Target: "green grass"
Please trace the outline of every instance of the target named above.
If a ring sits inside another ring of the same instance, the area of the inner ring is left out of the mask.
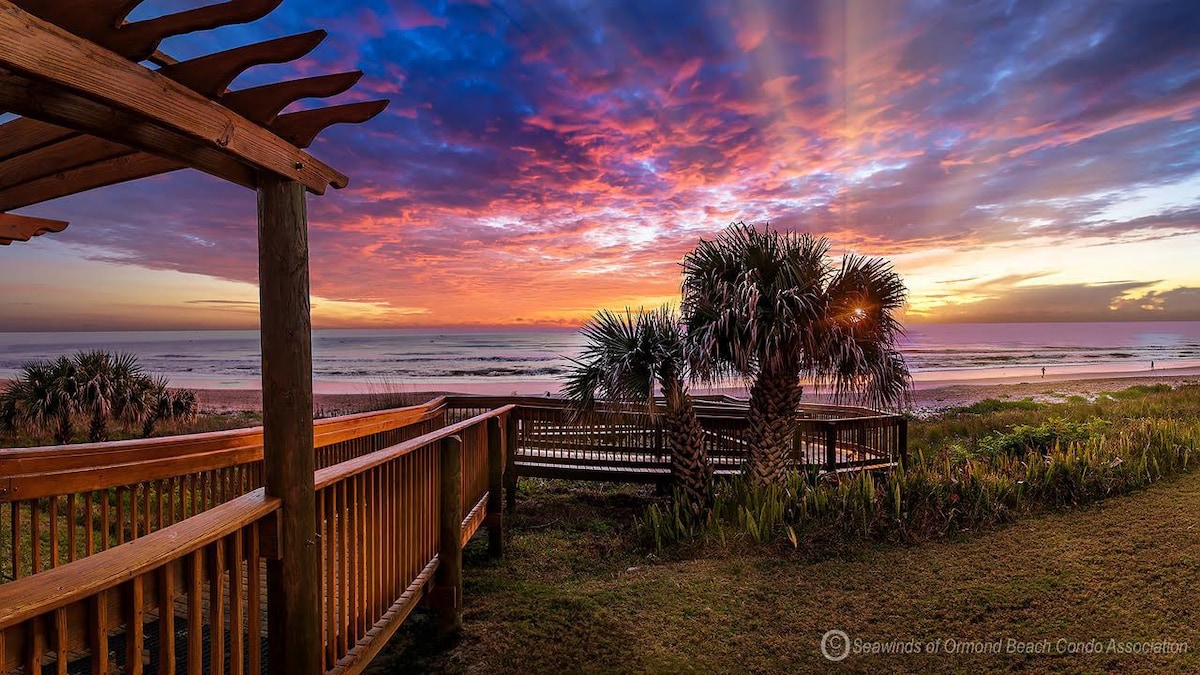
[[[1003,511],[994,519],[982,508],[979,522],[950,520],[954,527],[927,539],[864,532],[852,545],[811,549],[823,532],[802,532],[800,555],[778,536],[762,546],[747,536],[660,552],[646,545],[634,522],[663,500],[647,490],[526,480],[511,526],[508,557],[490,561],[478,542],[466,549],[464,634],[449,648],[431,641],[428,617],[420,614],[405,625],[372,666],[372,672],[818,672],[833,668],[818,652],[821,635],[835,627],[863,640],[1050,640],[1050,655],[965,654],[852,655],[835,668],[855,672],[1198,672],[1200,637],[1194,607],[1200,588],[1200,525],[1200,479],[1178,444],[1195,449],[1200,387],[1187,387],[1026,409],[1000,408],[982,413],[955,412],[910,426],[914,452],[962,477],[951,489],[962,505],[975,498],[1012,499],[1014,491],[979,479],[978,441],[1013,429],[1103,419],[1102,438],[1090,438],[1042,465],[1026,468],[1038,490],[1024,493],[1038,508]],[[1169,640],[1189,643],[1188,653],[1172,656],[1055,653],[1057,642]],[[1156,447],[1146,464],[1105,475],[1089,471],[1102,454],[1144,444]],[[850,517],[826,533],[832,542],[846,541]],[[845,490],[848,504],[867,486],[862,481],[848,481]],[[1164,468],[1152,463],[1173,453],[1184,459]],[[1015,469],[1023,461],[1003,455],[1001,468]],[[1152,473],[1163,480],[1142,491]]]
[[[180,435],[253,427],[262,424],[262,412],[252,411],[231,411],[216,413],[201,413],[192,421],[171,421],[158,423],[155,428],[153,437]],[[52,432],[47,431],[31,433],[23,430],[14,431],[0,431],[0,448],[13,448],[55,445]],[[109,431],[109,441],[127,440],[141,438],[141,425],[130,425],[110,424]],[[81,417],[75,426],[75,436],[71,442],[75,443],[86,442],[87,427],[86,420]]]
[[[536,497],[522,501],[512,523],[509,553],[501,562],[488,561],[478,541],[466,553],[464,634],[454,647],[442,651],[430,641],[428,619],[420,614],[404,627],[373,666],[372,672],[811,672],[831,667],[817,651],[820,635],[834,627],[866,640],[986,640],[1011,637],[1020,641],[1166,639],[1189,642],[1190,652],[1181,656],[1087,655],[852,655],[837,668],[853,672],[1197,672],[1200,635],[1193,606],[1200,587],[1200,530],[1193,515],[1200,511],[1200,476],[1190,474],[1135,495],[1112,499],[1090,508],[1036,517],[988,533],[910,547],[880,546],[845,557],[808,562],[766,551],[710,551],[704,558],[664,561],[630,546],[630,518],[653,497],[632,489],[602,492],[590,487],[543,486]],[[604,533],[591,526],[600,511],[611,525]]]
[[[973,404],[955,409],[955,412],[966,414],[988,414],[1003,411],[1015,410],[1020,411],[1040,410],[1045,406],[1027,397],[1021,400],[1009,401],[990,398],[979,401]]]

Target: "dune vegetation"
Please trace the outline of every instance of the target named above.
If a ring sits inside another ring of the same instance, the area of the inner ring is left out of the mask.
[[[162,424],[189,423],[197,417],[196,393],[183,389],[171,389],[166,378],[145,373],[132,354],[91,350],[47,360],[27,363],[0,394],[0,440],[7,446],[46,444],[66,444],[82,440],[100,442],[114,438],[150,437]]]

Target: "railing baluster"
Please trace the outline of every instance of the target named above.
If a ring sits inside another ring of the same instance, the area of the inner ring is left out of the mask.
[[[68,671],[69,651],[68,653],[69,635],[65,608],[60,608],[54,611],[54,629],[53,633],[55,649],[56,661],[55,665],[57,675],[67,675]]]
[[[175,612],[174,608],[175,594],[175,575],[176,565],[173,561],[160,568],[158,576],[158,652],[157,656],[159,672],[173,675],[176,671],[175,628]]]
[[[261,577],[260,572],[261,563],[259,534],[258,527],[252,525],[248,528],[247,563],[247,628],[248,672],[252,675],[261,675],[262,667]]]
[[[336,597],[335,584],[336,564],[335,555],[337,544],[335,539],[333,490],[328,488],[320,492],[324,498],[324,525],[325,557],[325,590],[324,594],[325,612],[325,657],[327,670],[333,667],[337,660],[336,649]]]
[[[130,675],[141,675],[143,670],[144,630],[144,607],[143,580],[142,576],[136,576],[126,584],[125,633],[126,642],[125,665],[125,672]]]
[[[219,539],[211,545],[210,579],[209,583],[210,671],[211,675],[221,675],[225,672],[224,663],[225,630],[224,613],[224,595],[225,589],[224,578],[226,567],[224,539]]]
[[[41,559],[41,526],[40,499],[31,500],[30,506],[31,522],[32,529],[31,536],[32,566],[32,573],[36,574],[42,570]]]
[[[347,527],[347,516],[349,509],[347,502],[347,481],[340,481],[337,486],[336,494],[338,507],[337,512],[338,574],[337,573],[339,591],[338,614],[339,629],[338,654],[339,658],[346,653],[352,642],[348,640],[349,624],[349,578],[352,573],[348,563],[348,542],[349,531]]]
[[[88,642],[90,655],[91,672],[96,675],[109,673],[108,615],[108,593],[102,590],[90,599],[88,604],[89,610],[89,638]]]
[[[204,567],[202,551],[195,551],[189,558],[187,612],[187,667],[188,675],[202,675],[203,671],[203,579]]]
[[[47,503],[47,508],[50,513],[50,570],[59,566],[59,495],[53,495]]]
[[[20,519],[20,501],[13,501],[10,505],[11,546],[12,576],[14,580],[20,579],[22,575],[22,545]]]
[[[68,545],[68,562],[72,562],[76,559],[77,551],[77,537],[78,529],[77,522],[79,518],[77,511],[77,494],[71,493],[68,497],[68,531],[67,535]]]
[[[243,573],[244,568],[243,543],[244,530],[240,530],[229,536],[229,549],[228,566],[230,578],[229,590],[229,633],[230,637],[229,654],[230,667],[228,672],[237,675],[243,674],[244,660],[243,643],[244,645],[245,583]]]
[[[42,670],[42,665],[46,648],[46,640],[44,624],[42,617],[36,617],[27,622],[27,647],[25,671],[29,674],[40,674]]]
[[[152,531],[151,526],[151,489],[153,482],[149,481],[142,484],[143,494],[143,534],[148,534]]]

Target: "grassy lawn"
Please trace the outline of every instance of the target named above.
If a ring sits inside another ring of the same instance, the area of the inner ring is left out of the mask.
[[[478,541],[467,548],[464,631],[457,644],[445,650],[432,645],[427,617],[418,616],[402,629],[373,665],[373,672],[800,672],[823,671],[874,672],[1200,672],[1200,610],[1200,476],[1193,473],[1088,508],[1027,518],[1009,526],[912,547],[867,546],[855,554],[834,559],[802,561],[781,551],[742,550],[708,551],[702,559],[659,560],[633,544],[632,519],[653,496],[632,488],[613,489],[531,481],[513,519],[508,557],[490,562]],[[824,660],[819,649],[820,636],[834,627],[862,640],[1050,641],[1051,655],[945,654],[893,655],[852,654],[839,664]],[[1115,654],[1079,655],[1054,653],[1059,638],[1074,642],[1164,640],[1188,643],[1188,653],[1172,656]]]

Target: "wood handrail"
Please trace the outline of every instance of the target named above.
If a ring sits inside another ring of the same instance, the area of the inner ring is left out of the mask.
[[[0,467],[7,466],[9,462],[24,459],[60,459],[129,450],[144,452],[151,450],[162,451],[193,445],[203,447],[209,444],[227,443],[234,439],[256,439],[261,443],[262,425],[253,427],[175,436],[92,443],[14,448],[0,448]],[[314,430],[318,438],[317,447],[362,435],[360,428],[373,424],[384,424],[388,418],[410,416],[419,410],[423,413],[434,412],[446,405],[446,397],[438,397],[421,404],[379,411],[374,411],[320,419],[314,422]],[[191,449],[181,454],[192,454],[197,450]]]
[[[5,476],[0,494],[0,502],[37,498],[169,478],[187,473],[217,469],[260,460],[263,452],[262,426],[249,428],[171,437],[52,447],[22,448],[0,450],[0,475]],[[445,410],[445,400],[440,397],[421,405],[324,419],[314,423],[315,447],[320,448],[344,441],[431,419]]]
[[[449,408],[475,408],[496,407],[508,404],[514,404],[522,407],[548,409],[569,409],[569,403],[561,398],[529,396],[516,397],[508,396],[489,396],[456,395],[444,398]],[[739,413],[744,414],[744,409],[739,410],[733,406],[746,406],[748,401],[723,395],[704,396],[693,397],[701,417],[706,416],[721,417],[720,412]],[[800,412],[806,411],[845,414],[844,419],[860,419],[866,417],[894,417],[891,413],[860,406],[814,403],[802,403],[799,408]],[[637,414],[638,410],[621,406],[601,408],[606,412],[617,412]]]
[[[50,570],[0,586],[0,630],[82,600],[153,570],[172,560],[179,559],[278,510],[280,505],[279,498],[265,496],[264,490],[260,488],[193,517],[125,544]]]
[[[518,406],[510,404],[473,417],[375,452],[328,467],[317,471],[315,477],[316,489],[320,490],[325,487],[405,455],[430,444],[459,433],[489,419],[506,415]]]

